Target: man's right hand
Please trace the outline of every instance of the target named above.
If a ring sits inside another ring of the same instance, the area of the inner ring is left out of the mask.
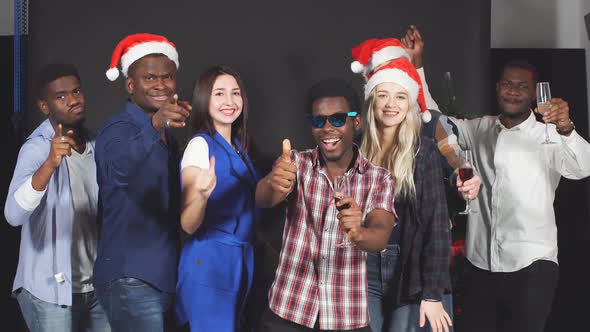
[[[75,147],[75,142],[73,138],[73,131],[69,130],[66,135],[63,135],[63,129],[61,124],[58,124],[58,126],[54,136],[52,140],[49,155],[45,163],[52,169],[57,169],[62,161],[63,157],[71,155],[71,150],[74,145]]]
[[[291,152],[291,147],[289,139],[283,140],[282,154],[275,163],[271,172],[270,181],[273,191],[283,194],[289,193],[292,189],[294,185],[297,173],[297,169],[290,156]]]
[[[168,103],[161,107],[152,117],[152,125],[156,130],[161,131],[168,127],[169,128],[181,128],[186,126],[186,120],[189,116],[192,108],[188,102],[184,101],[178,101],[178,97],[176,94],[170,98]]]
[[[412,63],[417,70],[423,66],[422,59],[423,52],[424,48],[424,42],[420,33],[417,27],[413,25],[410,25],[407,30],[405,36],[401,40],[405,47],[406,52],[410,55]]]

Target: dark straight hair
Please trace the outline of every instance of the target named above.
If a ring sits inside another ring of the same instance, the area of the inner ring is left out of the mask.
[[[194,136],[196,133],[203,132],[213,136],[216,132],[212,119],[209,113],[209,107],[212,90],[215,82],[218,77],[224,75],[229,75],[235,78],[239,87],[243,103],[242,111],[240,115],[231,125],[232,131],[232,139],[236,138],[241,143],[243,151],[247,153],[250,143],[250,139],[247,129],[248,111],[249,113],[248,99],[243,82],[238,73],[230,67],[223,65],[215,65],[205,70],[194,84],[193,92],[190,128],[190,137]]]

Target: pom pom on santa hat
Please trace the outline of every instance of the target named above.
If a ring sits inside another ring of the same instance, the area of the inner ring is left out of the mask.
[[[391,60],[402,57],[410,58],[409,54],[405,51],[404,46],[400,40],[394,38],[380,39],[373,38],[365,41],[352,49],[352,56],[354,60],[351,64],[351,71],[358,74],[363,73],[365,78],[379,66]]]
[[[128,69],[134,62],[149,54],[162,54],[166,56],[175,63],[176,67],[179,68],[178,54],[175,45],[163,36],[146,33],[139,33],[137,34],[129,35],[119,42],[112,54],[110,67],[106,72],[107,78],[111,81],[115,81],[119,76],[118,64],[121,63],[121,70],[126,78],[127,77]]]

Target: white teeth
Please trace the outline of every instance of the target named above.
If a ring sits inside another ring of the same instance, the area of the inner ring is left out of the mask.
[[[324,139],[321,141],[325,144],[335,144],[341,140],[338,138],[332,138],[330,139]]]

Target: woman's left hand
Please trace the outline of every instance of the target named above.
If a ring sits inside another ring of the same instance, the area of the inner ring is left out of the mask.
[[[442,304],[439,300],[435,302],[422,300],[420,306],[420,327],[424,327],[427,318],[433,332],[449,332],[449,327],[452,326],[452,321],[447,313],[444,309]]]

